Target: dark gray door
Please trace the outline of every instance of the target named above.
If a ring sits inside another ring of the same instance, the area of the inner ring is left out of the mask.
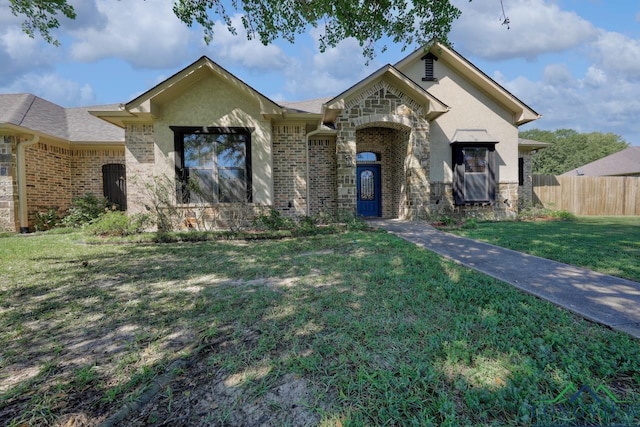
[[[118,209],[123,211],[127,209],[126,194],[126,170],[124,164],[106,164],[102,166],[103,182],[103,191],[104,195],[110,203],[116,205]]]

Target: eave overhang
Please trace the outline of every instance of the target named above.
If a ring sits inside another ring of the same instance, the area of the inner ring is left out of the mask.
[[[121,127],[127,122],[149,122],[162,116],[162,106],[193,85],[205,78],[214,75],[249,98],[258,103],[261,113],[264,117],[281,117],[285,109],[245,83],[204,55],[198,60],[134,99],[122,105],[120,111],[91,111],[90,113],[95,116]]]

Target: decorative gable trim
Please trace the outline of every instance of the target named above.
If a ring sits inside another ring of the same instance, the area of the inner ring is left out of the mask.
[[[382,90],[382,99],[388,93],[392,94],[399,98],[402,102],[417,114],[422,114],[424,108],[419,103],[409,97],[404,93],[393,86],[384,80],[380,80],[369,87],[363,90],[356,96],[345,103],[345,109],[349,109],[356,105],[361,104],[366,99],[376,95]]]

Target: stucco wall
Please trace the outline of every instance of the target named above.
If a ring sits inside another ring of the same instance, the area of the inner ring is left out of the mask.
[[[438,78],[436,82],[423,82],[424,72],[424,61],[416,61],[402,71],[432,94],[450,107],[450,111],[442,115],[432,122],[430,132],[432,165],[429,178],[434,182],[452,182],[451,155],[450,142],[457,129],[486,129],[489,134],[501,141],[496,145],[497,167],[496,181],[504,183],[518,182],[518,128],[513,123],[514,118],[512,114],[451,68],[442,58],[434,62],[434,76]]]
[[[175,159],[174,154],[174,134],[169,126],[250,127],[254,129],[251,136],[252,182],[253,203],[258,204],[273,205],[273,184],[271,148],[271,124],[269,120],[263,119],[258,101],[233,86],[215,74],[211,74],[160,105],[161,116],[153,122],[154,139],[156,146],[153,172],[158,175],[174,176]]]

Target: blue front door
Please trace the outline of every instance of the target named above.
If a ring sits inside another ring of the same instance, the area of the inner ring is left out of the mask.
[[[380,165],[359,165],[357,168],[357,215],[367,217],[377,217],[381,216],[381,192]]]

